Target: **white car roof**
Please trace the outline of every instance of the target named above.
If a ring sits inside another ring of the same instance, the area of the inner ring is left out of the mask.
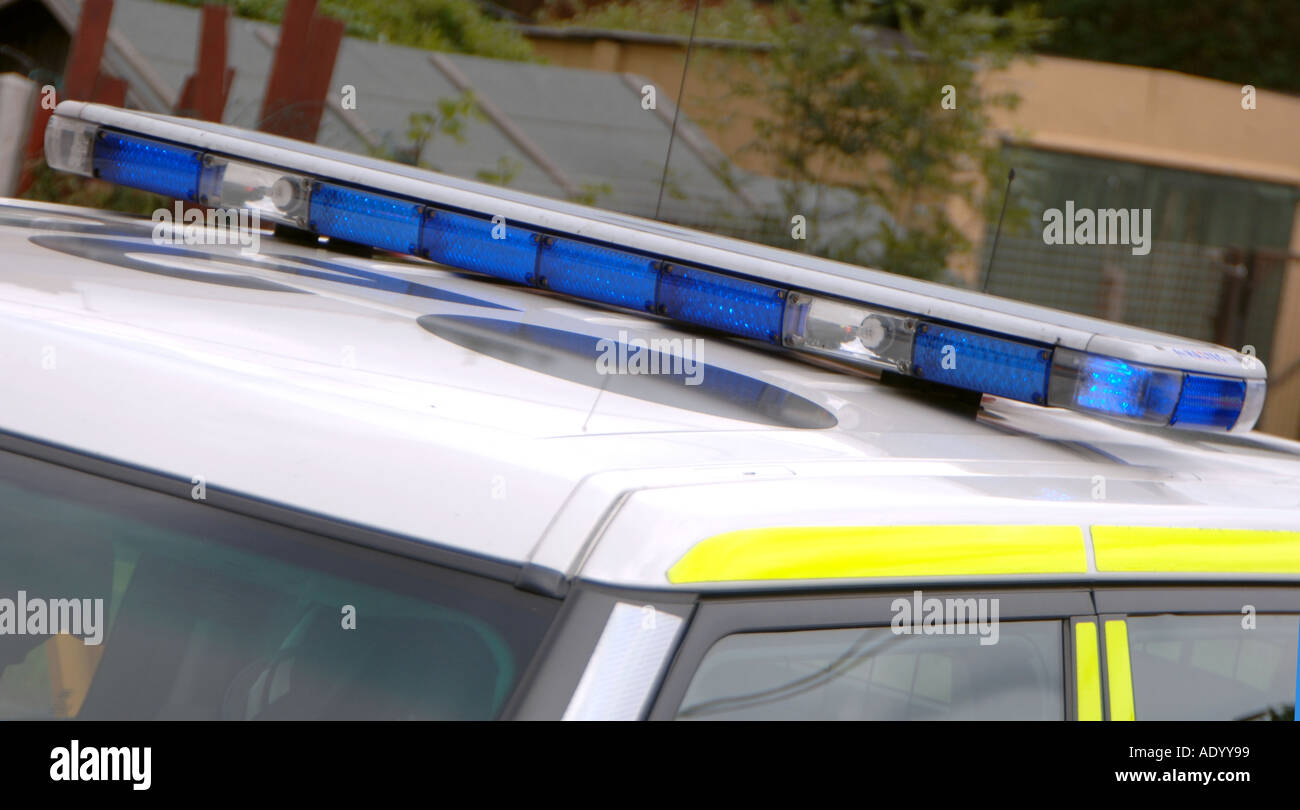
[[[1172,526],[1300,530],[1300,444],[1255,433],[1233,437],[1128,426],[1071,412],[986,397],[978,419],[934,405],[922,396],[793,360],[778,351],[678,329],[653,318],[595,308],[406,258],[350,256],[263,235],[258,255],[243,255],[237,246],[157,246],[150,221],[76,207],[0,199],[0,430],[112,460],[461,551],[609,583],[669,588],[668,570],[700,541],[723,533],[767,527],[989,524]],[[700,385],[598,373],[590,352],[596,340],[700,340]]]

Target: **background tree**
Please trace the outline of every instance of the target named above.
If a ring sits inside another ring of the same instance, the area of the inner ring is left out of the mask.
[[[1284,92],[1300,93],[1300,37],[1300,3],[1289,0],[1034,0],[1045,16],[1062,20],[1060,25],[1040,47],[1039,52],[1084,59],[1171,70]],[[1002,12],[1027,5],[1026,0],[995,0],[994,9]]]
[[[970,250],[971,244],[951,219],[954,199],[984,213],[1000,200],[1002,167],[999,145],[990,138],[990,108],[1016,104],[1013,94],[989,94],[976,82],[978,70],[1005,66],[1011,58],[1024,54],[1051,29],[1033,8],[1013,8],[1004,14],[964,6],[957,0],[808,0],[789,4],[774,19],[774,50],[758,67],[757,80],[739,90],[763,100],[766,114],[757,124],[755,147],[771,156],[779,168],[788,212],[806,215],[811,229],[831,230],[825,207],[836,196],[850,195],[850,217],[829,236],[804,242],[810,249],[841,259],[923,278],[938,278],[951,254]]]
[[[484,119],[471,90],[457,97],[437,99],[435,103],[435,110],[413,112],[408,115],[407,142],[399,147],[385,146],[372,150],[372,156],[441,171],[441,166],[425,159],[425,154],[438,136],[444,136],[457,143],[464,143],[466,123],[471,118]]]
[[[511,25],[485,13],[474,0],[320,0],[316,12],[343,21],[349,36],[433,50],[463,53],[501,59],[529,61],[534,58],[529,42]],[[279,23],[286,7],[286,0],[231,0],[230,5],[237,16]],[[200,7],[210,0],[171,0],[181,4]]]
[[[690,33],[694,19],[694,0],[628,0],[624,2],[606,2],[602,0],[544,0],[536,14],[539,23],[553,26],[640,31],[685,36]],[[769,6],[754,0],[705,0],[695,27],[697,36],[745,41],[769,41],[772,35]]]

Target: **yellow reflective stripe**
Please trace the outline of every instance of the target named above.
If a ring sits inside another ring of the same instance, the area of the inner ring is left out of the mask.
[[[1075,623],[1076,692],[1077,700],[1077,719],[1083,721],[1102,721],[1102,706],[1099,657],[1097,639],[1097,631],[1095,622],[1088,621]]]
[[[906,525],[902,526],[788,527],[736,531],[708,538],[690,549],[667,573],[672,583],[840,578],[1013,575],[1087,572],[1086,548],[1080,526],[976,525]]]
[[[1111,720],[1119,721],[1124,720],[1131,721],[1135,719],[1133,691],[1129,648],[1126,621],[1122,620],[1106,620],[1104,627],[1108,676],[1110,715]]]
[[[1107,526],[1093,526],[1092,535],[1097,571],[1192,572],[1300,573],[1300,531],[1279,531],[1222,529]]]

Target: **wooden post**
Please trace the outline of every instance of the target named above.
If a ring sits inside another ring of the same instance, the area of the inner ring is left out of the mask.
[[[88,100],[94,97],[113,7],[113,0],[84,0],[76,30],[73,34],[58,100]],[[45,128],[53,111],[39,104],[43,94],[37,92],[38,105],[34,115],[26,151],[27,163],[19,183],[20,196],[32,183],[30,166],[43,156]],[[115,92],[115,88],[105,86],[105,92]]]
[[[203,120],[218,122],[222,121],[227,95],[227,63],[229,6],[210,4],[203,7],[198,59],[193,81],[192,114]]]
[[[326,102],[326,96],[330,91],[329,84],[333,74],[338,52],[344,32],[344,24],[340,20],[316,15],[312,20],[309,30],[310,49],[307,56],[299,100],[301,113],[299,131],[293,136],[309,141],[315,141]]]
[[[277,46],[263,101],[258,129],[295,138],[297,128],[293,126],[304,78],[303,73],[308,52],[308,39],[315,8],[315,0],[289,0],[282,19]]]

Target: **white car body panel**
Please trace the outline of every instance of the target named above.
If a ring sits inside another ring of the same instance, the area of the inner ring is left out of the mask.
[[[80,208],[0,200],[0,430],[97,456],[454,549],[610,583],[667,588],[666,570],[696,542],[720,532],[763,526],[974,523],[1115,524],[1300,529],[1300,444],[1252,433],[1240,439],[1134,427],[1064,411],[987,398],[978,420],[932,406],[918,396],[719,337],[703,336],[703,362],[767,384],[766,392],[791,392],[834,416],[834,427],[792,427],[606,391],[543,370],[553,349],[511,363],[428,331],[416,319],[485,318],[599,338],[699,337],[648,317],[606,311],[407,259],[348,257],[262,235],[260,257],[240,258],[237,246],[184,247],[205,256],[159,254],[148,222]],[[499,307],[373,289],[271,269],[268,261],[332,274],[302,259],[369,271]],[[65,251],[112,250],[163,272],[207,273],[217,284],[130,268]],[[230,287],[238,279],[260,279],[287,290]],[[706,393],[682,386],[685,403]]]

